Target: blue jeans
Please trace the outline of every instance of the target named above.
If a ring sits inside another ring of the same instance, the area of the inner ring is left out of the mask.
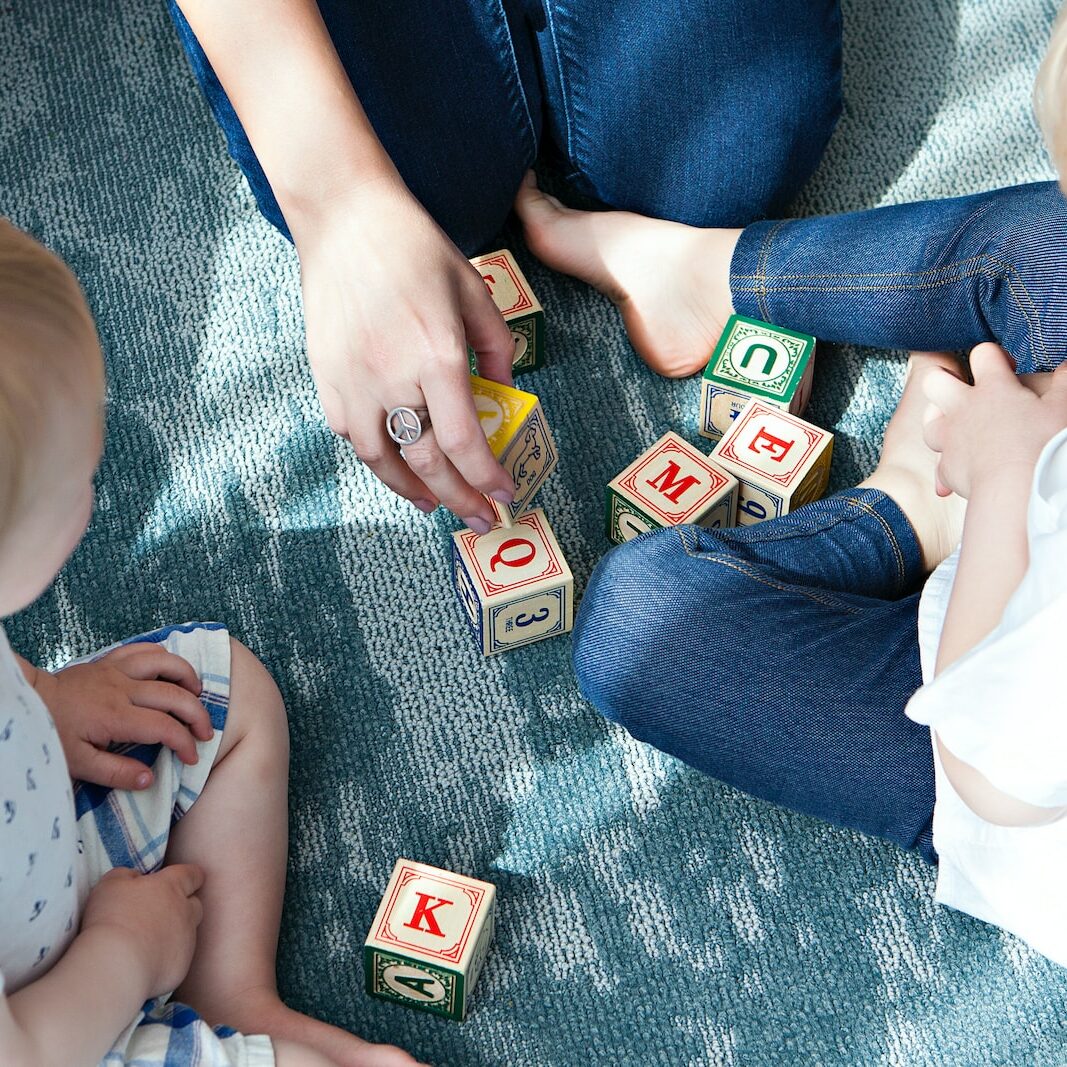
[[[574,626],[574,660],[581,691],[606,716],[638,738],[735,787],[792,810],[887,839],[934,862],[931,823],[935,796],[930,731],[904,717],[904,704],[921,683],[916,627],[919,592],[923,576],[920,549],[908,521],[892,499],[875,490],[852,490],[812,504],[782,518],[748,527],[714,530],[684,525],[649,533],[611,551],[594,570]]]
[[[840,112],[840,17],[837,0],[693,0],[469,0],[436,5],[420,0],[319,0],[319,7],[348,75],[379,137],[413,193],[467,255],[480,251],[501,231],[524,171],[532,165],[546,140],[575,189],[611,206],[702,226],[740,225],[781,211],[815,168]],[[198,79],[266,218],[287,233],[281,212],[237,117],[194,36],[172,0],[171,11]]]
[[[731,265],[731,287],[736,310],[780,325],[800,329],[821,339],[880,347],[931,350],[968,348],[983,341],[999,341],[1013,356],[1020,372],[1052,370],[1067,354],[1067,200],[1054,182],[1018,186],[959,198],[920,202],[828,217],[755,223],[743,232]]]

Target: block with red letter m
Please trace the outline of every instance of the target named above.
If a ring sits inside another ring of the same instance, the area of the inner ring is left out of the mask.
[[[711,528],[734,526],[738,495],[738,482],[734,476],[721,469],[675,433],[668,432],[609,483],[607,491],[607,537],[618,545],[650,530],[685,523],[695,523]]]
[[[367,993],[376,997],[462,1021],[467,1014],[470,994],[481,971],[494,934],[496,889],[492,884],[405,859],[397,861],[364,946],[364,967]]]
[[[513,358],[513,375],[540,368],[544,361],[544,343],[545,321],[543,309],[511,252],[504,249],[477,257],[471,261],[481,274],[486,287],[501,313],[511,332],[515,347]],[[472,353],[471,372],[476,372]]]
[[[487,656],[570,631],[573,624],[573,576],[542,509],[535,509],[520,516],[511,527],[497,526],[482,536],[467,528],[453,534],[452,570],[456,592],[480,650]]]
[[[747,525],[785,514],[822,496],[828,483],[833,443],[833,434],[754,398],[748,403],[712,452],[712,459],[739,479],[738,525]]]

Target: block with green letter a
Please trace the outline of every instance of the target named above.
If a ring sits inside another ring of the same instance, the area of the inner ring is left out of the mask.
[[[542,508],[522,514],[511,526],[496,525],[485,535],[466,529],[453,533],[452,571],[456,592],[481,653],[491,655],[570,631],[573,624],[573,575]]]
[[[739,315],[734,314],[729,319],[704,372],[701,385],[701,406],[698,430],[702,436],[717,441],[726,433],[747,401],[755,397],[769,405],[799,416],[803,413],[811,393],[815,337]]]
[[[470,995],[484,964],[495,928],[495,887],[489,883],[402,858],[397,861],[364,946],[364,968],[367,993],[376,997],[460,1021],[466,1017]]]
[[[607,491],[607,537],[618,545],[650,530],[685,523],[696,523],[711,528],[734,526],[738,497],[738,481],[675,433],[669,431],[610,482]]]

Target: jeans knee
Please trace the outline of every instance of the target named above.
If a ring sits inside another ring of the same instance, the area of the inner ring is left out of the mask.
[[[723,568],[699,567],[696,574],[677,528],[668,528],[636,539],[612,550],[597,566],[584,595],[575,624],[573,651],[574,667],[581,692],[604,717],[625,727],[634,736],[671,751],[671,733],[677,725],[678,684],[683,673],[692,681],[695,667],[713,672],[715,668],[707,659],[722,642],[720,626],[726,615],[709,609],[709,605],[731,602],[739,592],[733,586],[736,572]]]

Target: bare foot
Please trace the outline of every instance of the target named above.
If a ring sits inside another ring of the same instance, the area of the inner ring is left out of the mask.
[[[416,1059],[398,1047],[368,1042],[344,1030],[293,1010],[284,1005],[275,992],[269,989],[251,989],[218,1007],[218,1019],[212,1018],[212,1022],[222,1022],[246,1034],[266,1034],[273,1038],[315,1050],[336,1067],[420,1067]]]
[[[522,222],[528,247],[549,267],[577,277],[598,289],[619,307],[633,347],[653,370],[670,377],[686,377],[704,368],[732,310],[729,281],[730,263],[740,230],[702,229],[622,211],[589,212],[571,209],[538,189],[532,171],[527,173],[514,205]]]
[[[926,404],[921,387],[922,378],[936,368],[946,368],[962,377],[960,362],[949,353],[915,353],[909,357],[905,386],[896,410],[885,431],[881,456],[874,472],[859,487],[879,489],[892,498],[905,514],[912,526],[921,548],[925,570],[930,571],[955,550],[962,532],[966,501],[955,494],[938,498],[935,487],[935,473],[939,457],[923,441],[922,419]]]

